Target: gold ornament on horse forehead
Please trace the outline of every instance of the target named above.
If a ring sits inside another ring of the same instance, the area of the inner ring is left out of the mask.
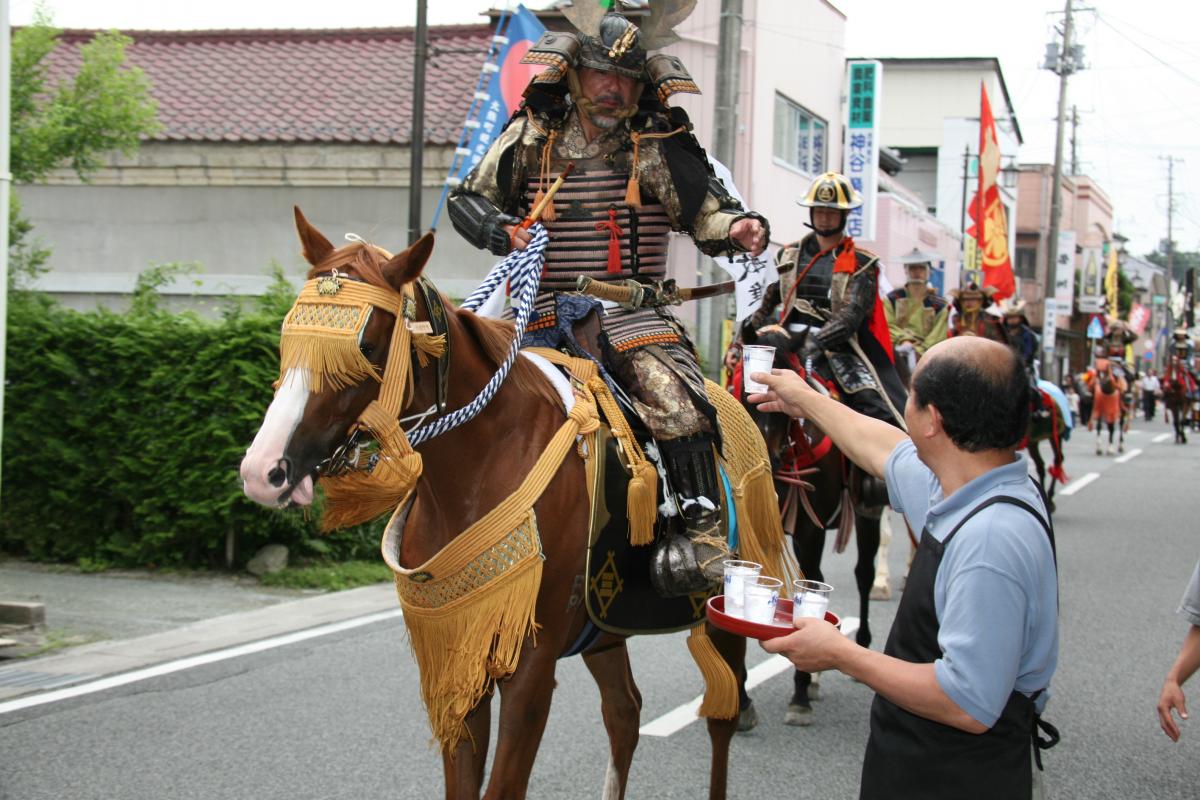
[[[331,270],[330,274],[318,278],[316,286],[319,295],[328,296],[336,295],[340,291],[341,285],[340,275],[336,268]]]

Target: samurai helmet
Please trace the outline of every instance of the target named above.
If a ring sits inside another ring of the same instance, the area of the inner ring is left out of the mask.
[[[543,64],[549,67],[534,78],[534,83],[557,83],[567,76],[569,70],[583,67],[620,74],[651,86],[663,102],[672,95],[681,92],[700,94],[700,90],[677,57],[661,54],[648,53],[681,40],[673,28],[689,16],[697,0],[607,0],[574,0],[559,10],[578,32],[546,31],[523,58],[521,63]],[[643,12],[638,26],[621,12],[622,7]]]
[[[914,248],[911,252],[903,256],[900,260],[907,278],[915,268],[923,268],[926,272],[926,279],[932,270],[932,265],[933,261],[937,260],[937,256]]]
[[[986,308],[991,305],[993,301],[992,297],[996,291],[995,287],[987,286],[981,288],[976,282],[971,282],[960,288],[952,290],[949,293],[956,307],[961,311],[963,302],[973,300],[981,301],[981,308]]]
[[[1013,316],[1018,316],[1025,320],[1026,314],[1026,302],[1022,299],[1010,296],[1001,302],[998,309],[1001,315],[1006,317]]]
[[[844,175],[834,172],[827,172],[815,179],[804,196],[797,200],[798,205],[812,208],[821,207],[844,211],[850,211],[862,205],[862,198]]]

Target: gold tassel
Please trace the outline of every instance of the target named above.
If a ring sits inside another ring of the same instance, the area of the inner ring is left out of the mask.
[[[419,364],[422,368],[428,366],[431,357],[435,359],[441,358],[445,354],[446,334],[435,335],[423,333],[413,333],[412,338],[413,345],[417,352]]]
[[[292,368],[308,370],[311,382],[310,391],[319,393],[327,384],[334,390],[339,390],[356,384],[369,377],[380,381],[380,374],[359,349],[356,336],[327,335],[302,332],[290,332],[285,330],[280,339],[280,380]]]
[[[633,465],[633,474],[628,483],[627,510],[630,527],[630,543],[634,546],[651,545],[654,535],[654,527],[657,515],[657,486],[658,476],[655,467],[647,461],[642,461]]]
[[[397,574],[396,581],[412,651],[419,668],[422,696],[427,709],[433,735],[445,752],[453,752],[464,738],[469,736],[464,719],[493,687],[494,681],[508,677],[516,670],[522,646],[536,633],[535,606],[542,574],[542,558],[534,558],[487,583],[486,591],[477,591],[436,608],[426,608],[406,602],[401,587],[408,578]]]
[[[704,699],[698,711],[698,716],[716,719],[734,719],[739,713],[738,682],[728,663],[723,659],[705,630],[703,623],[691,629],[691,633],[687,641],[689,650],[704,679],[705,687]]]
[[[630,207],[637,208],[641,208],[642,206],[640,191],[640,187],[636,170],[632,172],[628,182],[625,198],[625,204]]]
[[[543,209],[541,216],[541,220],[548,223],[556,222],[558,220],[554,200],[552,197]],[[542,195],[541,189],[537,194]]]
[[[640,167],[639,156],[639,144],[641,136],[636,132],[631,132],[631,138],[633,142],[633,149],[630,170],[630,174],[625,197],[625,205],[634,208],[642,208],[639,178]]]
[[[781,578],[790,588],[790,580],[798,576],[792,562],[785,557],[784,546],[785,539],[780,517],[778,500],[768,465],[761,463],[741,476],[734,493],[739,525],[739,557],[763,564],[765,574]]]
[[[327,477],[322,480],[326,501],[321,520],[321,530],[326,532],[368,522],[394,509],[413,486],[422,472],[422,458],[416,451],[403,455],[383,456],[370,473],[354,473],[339,477]]]

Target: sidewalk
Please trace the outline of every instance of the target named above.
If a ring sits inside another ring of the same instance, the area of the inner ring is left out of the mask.
[[[0,700],[56,688],[330,623],[398,608],[394,588],[387,583],[346,591],[330,593],[263,587],[251,576],[191,574],[169,575],[125,571],[88,574],[14,561],[0,562],[0,602],[39,602],[45,604],[47,640],[59,646],[45,655],[23,658],[0,658]]]

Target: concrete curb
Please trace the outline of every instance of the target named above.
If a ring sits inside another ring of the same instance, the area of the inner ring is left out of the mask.
[[[0,700],[61,687],[315,627],[398,608],[394,586],[388,583],[322,595],[208,619],[170,631],[131,639],[106,641],[77,647],[66,653],[8,663],[0,669]]]

